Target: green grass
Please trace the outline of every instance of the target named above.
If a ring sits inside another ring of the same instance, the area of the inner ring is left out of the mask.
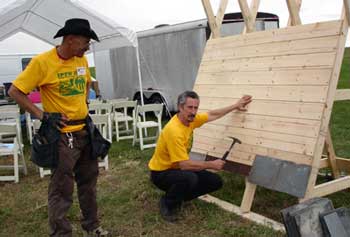
[[[284,236],[283,234],[245,220],[231,213],[222,210],[214,205],[197,200],[189,203],[180,217],[183,219],[176,224],[170,224],[163,221],[158,212],[158,202],[161,192],[150,183],[147,163],[153,153],[153,149],[142,151],[132,146],[130,141],[123,141],[118,143],[114,142],[109,155],[110,159],[110,170],[106,172],[102,170],[98,182],[98,195],[99,213],[103,226],[110,230],[113,236],[195,236],[206,237],[239,236],[245,237],[254,236]],[[49,177],[40,180],[38,169],[28,160],[29,174],[25,177],[21,176],[19,184],[0,182],[0,237],[14,236],[23,237],[48,236],[47,211],[47,190]],[[334,104],[331,120],[331,130],[335,149],[338,156],[343,157],[350,157],[350,102],[345,100]],[[297,203],[297,198],[284,194],[258,187],[255,197],[252,210],[281,222],[279,211],[284,208]],[[224,188],[212,195],[240,206],[244,190],[244,179],[238,175],[220,172],[225,182]],[[74,202],[68,216],[72,223],[75,236],[81,236],[79,205],[75,193]],[[346,50],[338,88],[350,88],[349,67],[350,49]],[[350,208],[350,191],[343,191],[327,196],[332,200],[335,207],[345,206]]]

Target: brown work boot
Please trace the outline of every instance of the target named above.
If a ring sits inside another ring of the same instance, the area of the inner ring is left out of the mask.
[[[103,229],[102,227],[99,227],[93,230],[87,231],[84,230],[83,232],[83,236],[86,237],[103,237],[110,236],[108,231]]]

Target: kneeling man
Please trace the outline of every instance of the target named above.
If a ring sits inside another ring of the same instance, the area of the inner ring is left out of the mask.
[[[160,204],[160,213],[164,220],[172,222],[177,220],[177,213],[180,208],[183,201],[188,201],[196,198],[200,196],[217,190],[222,187],[222,180],[219,175],[205,170],[208,169],[221,170],[226,162],[220,159],[212,161],[195,161],[189,159],[189,153],[192,143],[192,138],[193,130],[203,125],[204,123],[213,121],[220,118],[233,110],[246,111],[246,105],[251,102],[251,96],[245,95],[236,103],[230,106],[197,114],[200,101],[198,95],[193,91],[186,91],[179,95],[177,103],[178,109],[178,113],[171,118],[162,131],[159,137],[155,151],[149,163],[149,168],[151,171],[151,181],[159,188],[165,192],[165,195],[161,197]]]

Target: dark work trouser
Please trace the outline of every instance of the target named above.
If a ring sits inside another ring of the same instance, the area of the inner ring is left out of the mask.
[[[171,169],[173,170],[159,171],[151,171],[151,180],[157,187],[166,192],[164,196],[165,201],[166,205],[170,208],[176,208],[180,206],[183,201],[188,201],[198,197],[205,194],[215,191],[221,188],[223,184],[222,180],[220,176],[214,173],[205,170],[199,171],[189,171],[179,170]]]
[[[85,130],[74,133],[73,142],[73,148],[68,148],[68,138],[65,134],[61,134],[61,138],[59,142],[59,163],[57,168],[53,170],[49,186],[48,203],[48,210],[50,230],[50,236],[72,236],[72,228],[66,216],[67,213],[73,202],[74,178],[77,184],[78,196],[82,217],[81,224],[83,229],[87,230],[91,230],[98,227],[99,225],[97,214],[96,187],[98,172],[98,161],[90,159],[91,148],[88,135]]]

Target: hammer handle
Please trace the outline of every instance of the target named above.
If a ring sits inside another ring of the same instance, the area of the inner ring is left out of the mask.
[[[226,160],[227,156],[228,156],[230,151],[226,151],[221,159],[224,160]]]

